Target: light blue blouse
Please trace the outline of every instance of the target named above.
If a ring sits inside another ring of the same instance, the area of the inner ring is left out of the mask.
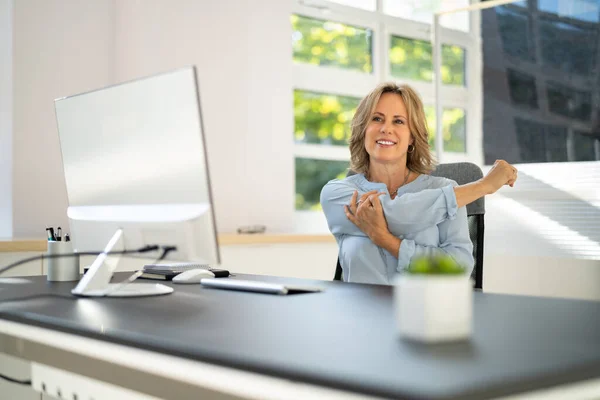
[[[340,180],[331,180],[322,188],[320,200],[331,232],[337,240],[344,281],[379,284],[392,284],[395,275],[404,271],[414,257],[443,253],[452,257],[467,268],[470,274],[474,265],[473,246],[469,236],[466,207],[458,208],[453,188],[457,183],[449,179],[422,174],[413,181],[399,188],[397,196],[392,200],[384,183],[369,182],[362,173]],[[402,240],[399,254],[392,254],[382,248],[375,245],[362,231],[347,218],[344,212],[344,205],[349,205],[354,190],[358,191],[358,197],[371,190],[386,192],[380,198],[390,232]]]

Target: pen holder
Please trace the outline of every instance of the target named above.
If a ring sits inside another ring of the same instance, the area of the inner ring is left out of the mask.
[[[64,257],[48,258],[47,263],[47,281],[77,281],[80,279],[79,256],[68,256]],[[48,241],[48,255],[71,254],[73,251],[72,242],[60,241]]]

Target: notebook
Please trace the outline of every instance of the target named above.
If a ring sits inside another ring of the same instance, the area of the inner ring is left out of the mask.
[[[143,272],[139,277],[141,279],[148,279],[159,280],[170,281],[181,272],[166,272],[162,271],[164,272],[151,273],[147,272]]]

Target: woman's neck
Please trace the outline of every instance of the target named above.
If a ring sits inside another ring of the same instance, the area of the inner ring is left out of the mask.
[[[367,179],[372,182],[378,182],[386,184],[389,192],[392,193],[408,181],[410,177],[410,172],[408,168],[405,164],[388,165],[376,164],[370,164]]]

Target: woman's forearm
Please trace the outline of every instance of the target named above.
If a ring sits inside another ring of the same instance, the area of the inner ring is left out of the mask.
[[[454,188],[458,207],[462,207],[486,195],[493,194],[503,186],[508,185],[512,187],[517,179],[517,169],[503,160],[496,160],[489,172],[482,178],[475,182],[459,186]]]
[[[373,243],[382,248],[386,250],[395,257],[398,257],[399,251],[402,240],[392,234],[388,231],[379,234],[370,238]]]
[[[458,208],[462,207],[484,196],[489,193],[489,190],[485,183],[481,180],[463,185],[454,187],[455,194]]]

